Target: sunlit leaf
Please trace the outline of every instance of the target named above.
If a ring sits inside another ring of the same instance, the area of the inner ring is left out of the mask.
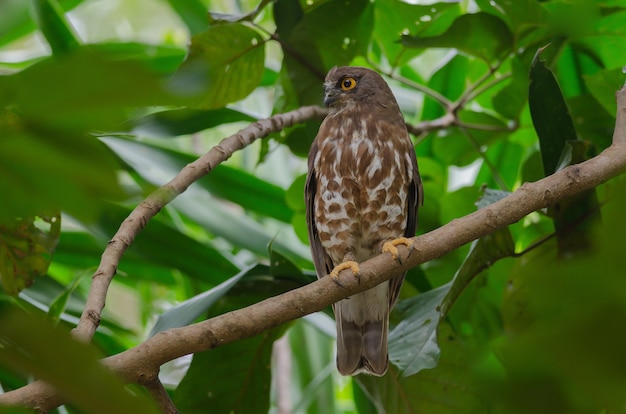
[[[261,80],[264,70],[264,42],[261,36],[253,29],[243,24],[234,23],[215,26],[192,37],[188,58],[181,66],[179,71],[173,78],[170,87],[174,90],[187,94],[194,99],[194,105],[199,108],[210,109],[220,108],[227,104],[244,98],[257,87]]]
[[[192,35],[195,35],[207,29],[208,24],[207,7],[199,0],[187,0],[182,2],[174,0],[167,0],[172,9],[177,13],[186,25]]]
[[[415,56],[420,51],[408,49],[399,43],[402,34],[410,33],[414,35],[439,35],[449,27],[460,13],[459,5],[454,3],[438,3],[427,5],[410,4],[397,0],[384,0],[375,2],[375,14],[374,39],[380,46],[389,60],[395,65],[401,66]]]
[[[511,32],[502,20],[492,15],[485,13],[476,13],[459,16],[445,33],[435,36],[421,36],[403,35],[402,42],[405,46],[415,48],[455,48],[491,63],[501,59],[513,48],[513,38]]]

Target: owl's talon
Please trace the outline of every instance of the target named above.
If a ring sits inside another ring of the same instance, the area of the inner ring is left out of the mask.
[[[339,273],[346,269],[350,269],[355,277],[358,279],[360,275],[360,271],[358,263],[354,261],[348,261],[341,263],[334,268],[329,275],[333,280],[336,283],[341,287],[343,287],[339,280]]]
[[[407,259],[412,254],[414,247],[414,243],[412,239],[404,237],[401,237],[384,243],[382,249],[382,253],[390,253],[393,259],[398,261],[402,265],[402,261],[398,254],[398,250],[396,246],[400,244],[404,244],[409,250],[409,254],[407,255]]]

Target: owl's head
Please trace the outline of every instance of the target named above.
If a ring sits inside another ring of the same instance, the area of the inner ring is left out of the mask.
[[[376,72],[367,68],[359,67],[344,66],[342,67],[335,67],[330,70],[327,75],[324,84],[325,95],[324,100],[325,105],[335,111],[350,107],[356,104],[375,104],[387,106],[392,102],[397,107],[396,101],[389,87],[382,77]]]

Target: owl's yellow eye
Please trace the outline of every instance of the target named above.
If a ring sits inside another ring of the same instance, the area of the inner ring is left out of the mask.
[[[347,77],[343,79],[342,79],[340,83],[341,89],[344,91],[348,91],[356,87],[357,83],[356,79],[355,79],[351,77]]]

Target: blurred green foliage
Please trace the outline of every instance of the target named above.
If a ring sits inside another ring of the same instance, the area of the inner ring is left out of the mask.
[[[35,374],[62,388],[69,403],[58,412],[146,412],[152,408],[139,391],[133,397],[95,363],[96,357],[123,352],[157,330],[178,326],[250,304],[315,280],[305,235],[303,192],[306,154],[320,121],[297,125],[238,152],[165,208],[137,237],[121,261],[93,347],[75,344],[65,330],[76,323],[103,249],[124,218],[148,194],[222,139],[258,118],[321,101],[323,75],[333,65],[367,65],[386,75],[409,124],[416,125],[453,114],[459,121],[413,136],[426,194],[417,232],[424,233],[499,199],[523,184],[599,153],[610,144],[615,115],[615,92],[624,83],[626,2],[620,0],[584,1],[488,0],[411,4],[396,0],[266,0],[104,3],[84,0],[4,1],[0,15],[0,195],[0,385],[4,392],[21,387]],[[517,224],[410,271],[392,320],[390,372],[384,377],[340,378],[334,369],[334,326],[327,313],[315,314],[255,337],[163,366],[161,377],[182,412],[265,412],[590,413],[624,413],[626,293],[622,273],[624,182],[617,178],[585,194],[529,216]],[[272,345],[284,336],[279,357],[272,359]],[[110,401],[127,403],[129,408],[107,407]]]

